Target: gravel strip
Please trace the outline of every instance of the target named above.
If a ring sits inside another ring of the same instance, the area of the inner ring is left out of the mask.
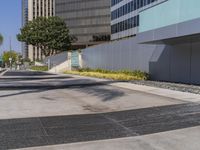
[[[200,94],[200,86],[196,85],[183,84],[179,83],[162,82],[156,81],[130,81],[130,83],[141,85],[151,86],[161,88],[173,90],[184,92],[187,92],[196,94]]]

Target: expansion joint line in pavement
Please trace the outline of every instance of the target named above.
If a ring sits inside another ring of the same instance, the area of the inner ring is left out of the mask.
[[[99,115],[110,121],[116,125],[124,129],[128,134],[128,136],[138,136],[140,135],[127,127],[123,125],[119,122],[116,120],[106,116],[106,115],[101,114]]]
[[[47,131],[46,131],[44,126],[41,121],[39,117],[38,120],[41,126],[43,131],[44,131],[45,136],[48,136]],[[49,144],[48,140],[47,141]]]

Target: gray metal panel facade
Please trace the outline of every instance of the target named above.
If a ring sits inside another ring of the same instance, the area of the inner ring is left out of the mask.
[[[180,23],[171,25],[161,28],[144,32],[141,33],[137,35],[140,41],[138,42],[143,43],[151,42],[162,41],[168,39],[180,37],[189,36],[193,35],[200,34],[200,18],[199,18],[197,19],[196,19]]]
[[[63,52],[61,53],[56,55],[50,56],[45,58],[43,62],[47,64],[48,62],[49,59],[50,61],[52,66],[55,66],[60,64],[64,62],[68,59],[68,52]]]
[[[200,68],[200,57],[199,59],[200,55],[200,42],[196,42],[192,44],[192,48],[191,55],[192,59],[191,60],[191,82],[193,83],[200,84],[200,79],[199,81],[200,75],[200,70],[199,72]]]
[[[82,56],[84,64],[85,67],[96,68],[102,68],[114,70],[123,69],[134,69],[134,70],[138,69],[149,72],[149,68],[148,66],[152,53],[156,46],[154,45],[143,45],[137,44],[137,38],[130,38],[125,40],[115,41],[99,45],[92,47],[87,48],[83,50]]]
[[[166,81],[187,83],[200,84],[200,39],[198,42],[195,40],[191,40],[180,42],[177,44],[138,44],[138,38],[136,37],[118,41],[111,42],[109,43],[88,48],[83,50],[82,55],[83,60],[84,64],[84,67],[95,68],[101,68],[115,70],[126,69],[146,71],[146,72],[150,73],[152,79],[155,80]]]

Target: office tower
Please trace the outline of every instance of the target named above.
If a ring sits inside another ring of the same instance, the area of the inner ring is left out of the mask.
[[[56,0],[55,3],[55,15],[58,16],[64,20],[69,28],[70,32],[70,34],[77,37],[77,41],[74,43],[72,43],[73,47],[73,49],[86,48],[84,47],[90,46],[104,42],[110,40],[111,29],[110,24],[110,1],[108,0]]]
[[[22,28],[28,21],[28,0],[22,0]],[[22,43],[22,52],[23,58],[28,58],[28,45],[26,43]]]
[[[55,0],[22,0],[22,9],[23,9],[22,13],[22,17],[27,19],[23,19],[23,26],[27,21],[31,21],[36,18],[39,17],[43,16],[44,17],[54,16],[55,12]],[[27,49],[25,49],[24,55],[30,59],[32,61],[39,60],[43,59],[44,56],[43,56],[41,51],[40,48],[30,45],[29,44]],[[25,9],[27,11],[24,11],[24,7]],[[27,17],[24,17],[25,16]]]

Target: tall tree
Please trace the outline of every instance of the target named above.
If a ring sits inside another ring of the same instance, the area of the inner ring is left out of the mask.
[[[3,41],[3,37],[0,33],[0,47],[2,45]]]
[[[9,58],[12,58],[12,63],[15,62],[16,62],[18,55],[15,51],[6,51],[5,53],[4,51],[2,58],[4,63],[8,65],[9,63],[10,65],[10,61]]]
[[[38,17],[32,21],[28,22],[21,30],[21,33],[17,35],[18,40],[22,42],[26,42],[27,44],[39,47],[45,56],[49,56],[59,51],[66,51],[70,49],[72,40],[73,41],[77,39],[76,38],[69,35],[69,30],[66,25],[64,21],[58,17],[51,17],[45,18],[47,17]]]

